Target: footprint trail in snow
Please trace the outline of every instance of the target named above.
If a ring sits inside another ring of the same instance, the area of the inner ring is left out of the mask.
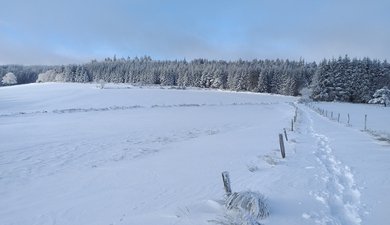
[[[309,123],[307,128],[308,133],[315,141],[316,145],[313,153],[318,164],[321,172],[320,174],[315,174],[318,181],[324,184],[325,189],[321,190],[311,191],[309,194],[324,205],[326,210],[319,212],[304,213],[302,216],[306,219],[313,219],[316,224],[321,224],[328,225],[332,224],[339,225],[360,225],[362,221],[360,214],[361,203],[360,198],[361,194],[358,187],[355,182],[353,173],[349,167],[336,158],[327,136],[316,132],[313,127],[313,120],[308,112],[303,109],[304,116],[307,117]]]

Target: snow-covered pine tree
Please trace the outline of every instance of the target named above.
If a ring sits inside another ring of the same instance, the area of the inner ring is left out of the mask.
[[[313,91],[311,96],[314,100],[319,101],[329,101],[328,84],[330,83],[329,80],[329,63],[331,63],[324,59],[318,66],[313,78],[312,85]]]
[[[227,80],[227,75],[219,68],[215,70],[213,74],[213,82],[211,86],[212,88],[223,89],[226,84]]]
[[[257,87],[259,92],[264,93],[268,93],[270,92],[269,85],[270,87],[269,81],[269,77],[268,79],[269,73],[269,69],[267,68],[265,69],[264,69],[260,72],[258,80],[258,87]]]
[[[375,92],[373,96],[373,100],[372,98],[368,103],[373,104],[383,104],[386,108],[386,106],[390,105],[390,91],[387,86],[382,87],[384,88],[379,89],[376,91]]]

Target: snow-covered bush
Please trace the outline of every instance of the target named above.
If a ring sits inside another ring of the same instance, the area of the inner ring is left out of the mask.
[[[101,89],[104,89],[105,85],[105,81],[102,79],[100,79],[98,83],[98,86],[97,87]]]
[[[301,97],[298,99],[298,103],[307,103],[312,101],[313,100],[309,97],[312,95],[312,89],[308,88],[303,88],[300,92]]]
[[[269,212],[267,204],[265,198],[261,193],[249,191],[244,191],[246,192],[235,192],[230,195],[226,200],[225,204],[227,209],[232,210],[237,210],[244,213],[248,213],[251,216],[255,218],[260,219],[266,218],[269,214]]]
[[[387,86],[386,86],[381,89],[379,89],[374,93],[373,98],[367,103],[374,104],[384,104],[385,107],[390,104],[390,91]]]
[[[36,81],[37,83],[44,82],[49,82],[54,81],[55,77],[55,72],[53,70],[49,70],[43,73],[38,74],[38,77]]]
[[[17,84],[17,79],[15,75],[13,74],[15,73],[10,72],[8,73],[4,76],[3,76],[2,80],[2,84],[5,85],[10,85]]]
[[[263,219],[269,216],[269,208],[266,202],[265,198],[261,193],[249,191],[243,192],[235,192],[230,195],[226,199],[225,206],[228,210],[222,219],[217,221],[218,224],[229,225],[258,225],[260,224],[258,220]]]
[[[63,82],[65,81],[63,73],[57,73],[57,72],[53,70],[49,70],[43,73],[38,74],[38,77],[36,81],[37,83],[42,82]]]

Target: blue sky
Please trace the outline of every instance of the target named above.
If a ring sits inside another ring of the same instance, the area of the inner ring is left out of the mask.
[[[115,55],[119,57],[150,55],[153,59],[184,59],[203,58],[233,60],[241,58],[246,59],[285,58],[294,59],[304,58],[309,61],[335,57],[347,54],[353,57],[368,57],[380,59],[390,59],[390,1],[382,0],[361,1],[357,0],[260,0],[256,1],[244,0],[239,1],[199,0],[195,1],[177,0],[63,0],[0,0],[0,64],[60,64],[88,62],[93,59],[101,59]]]

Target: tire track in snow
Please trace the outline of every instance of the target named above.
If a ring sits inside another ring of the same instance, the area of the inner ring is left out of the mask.
[[[361,194],[355,182],[353,173],[349,167],[341,162],[333,153],[333,150],[326,135],[318,133],[313,129],[313,120],[308,112],[304,111],[309,121],[309,134],[315,139],[316,147],[314,154],[318,163],[324,168],[323,174],[316,174],[325,184],[326,188],[327,189],[317,193],[311,192],[310,194],[317,200],[324,204],[329,210],[330,215],[321,215],[320,218],[314,219],[317,224],[360,225],[362,221],[360,214],[361,203],[360,198]],[[318,217],[319,215],[313,216]]]

